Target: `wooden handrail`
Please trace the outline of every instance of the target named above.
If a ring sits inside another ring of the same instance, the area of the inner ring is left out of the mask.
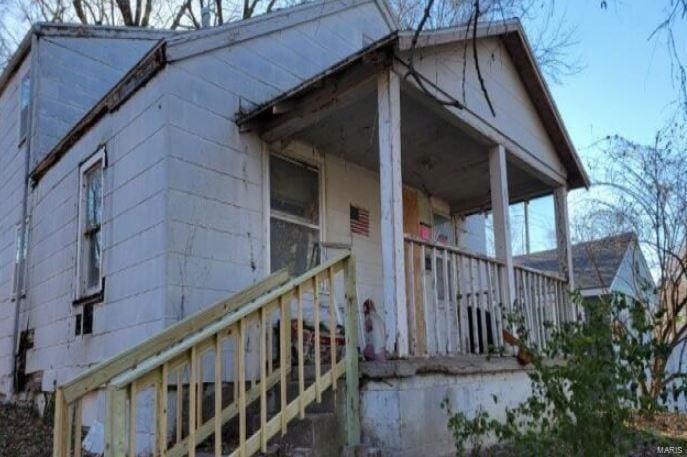
[[[178,322],[172,325],[153,337],[87,370],[62,386],[62,391],[65,401],[72,402],[78,397],[94,390],[117,375],[136,366],[143,360],[155,354],[189,334],[213,322],[228,312],[232,311],[252,301],[286,282],[289,276],[286,269],[282,269],[242,291]]]
[[[437,243],[422,239],[415,236],[406,234],[404,237],[406,241],[425,246],[431,248],[448,251],[454,253],[467,257],[484,261],[500,265],[505,265],[503,261],[495,258],[480,254],[464,250],[455,246]]]
[[[566,283],[568,281],[564,277],[560,275],[550,271],[539,270],[534,268],[525,266],[523,265],[515,264],[514,269],[518,270],[528,271],[527,272],[542,276],[547,278]]]
[[[184,320],[161,333],[97,366],[56,390],[53,457],[73,457],[81,457],[82,398],[88,393],[105,386],[107,393],[107,415],[105,421],[105,457],[136,456],[137,395],[145,389],[154,388],[155,454],[167,457],[195,456],[196,446],[213,434],[216,457],[222,454],[221,427],[233,418],[238,418],[238,446],[229,456],[247,457],[261,450],[265,453],[268,440],[280,432],[284,434],[290,421],[299,416],[303,418],[307,404],[321,401],[321,392],[329,388],[336,389],[337,379],[346,374],[347,444],[354,447],[360,443],[358,395],[358,337],[359,315],[356,290],[355,260],[348,252],[287,281],[284,272],[277,273],[238,294]],[[306,388],[304,373],[304,293],[311,297],[316,329],[315,381]],[[329,340],[331,359],[328,367],[321,367],[319,296],[321,285],[327,285],[329,297]],[[222,401],[223,341],[234,340],[234,401],[224,407]],[[290,302],[295,299],[297,303],[296,329],[299,391],[296,398],[287,403],[286,392],[287,376],[291,371],[292,331]],[[344,275],[345,309],[345,358],[338,360],[337,337],[335,290],[341,283],[333,280],[340,271]],[[205,354],[214,350],[214,415],[208,419],[203,413],[204,383],[202,368]],[[247,353],[246,339],[255,326],[259,327],[259,379],[246,380]],[[168,391],[172,372],[176,372],[176,439],[168,450],[167,411]],[[281,392],[281,409],[271,419],[267,418],[267,391],[278,385]],[[273,331],[271,317],[279,311],[279,368],[274,369],[271,343]],[[248,405],[260,400],[260,427],[248,437],[247,418]],[[188,388],[187,433],[182,436],[185,404],[182,400]],[[188,372],[188,384],[183,380]]]

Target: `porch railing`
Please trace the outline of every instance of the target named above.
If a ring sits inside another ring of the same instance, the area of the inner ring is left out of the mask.
[[[266,450],[268,441],[277,434],[285,435],[290,421],[297,417],[303,418],[307,406],[314,401],[320,402],[324,391],[337,388],[337,380],[346,373],[347,441],[351,446],[359,443],[358,402],[358,319],[354,260],[348,253],[287,282],[286,273],[276,274],[236,295],[184,320],[154,337],[88,371],[72,381],[56,389],[53,457],[81,457],[83,404],[87,394],[104,390],[107,394],[107,414],[105,420],[105,457],[137,456],[137,439],[148,436],[151,454],[170,457],[186,455],[195,456],[197,446],[214,434],[214,440],[205,444],[218,456],[246,457]],[[336,297],[345,297],[345,355],[341,356],[336,344],[341,335],[337,328]],[[234,449],[227,452],[222,427],[232,419],[237,420]],[[286,392],[292,365],[292,348],[298,360],[293,365],[297,372],[297,393]],[[306,356],[314,366],[314,375],[308,385],[304,368]],[[304,349],[306,315],[311,330],[307,335],[308,342],[315,341],[312,348]],[[247,412],[252,403],[256,425],[247,424]],[[147,435],[138,433],[138,428],[145,419],[150,422]],[[268,393],[273,394],[276,411],[268,412]],[[153,413],[141,414],[141,408],[152,404]],[[247,348],[247,338],[253,338],[252,349]],[[292,328],[296,342],[292,347]]]
[[[412,355],[440,355],[458,353],[487,353],[491,349],[504,345],[503,330],[509,328],[508,315],[512,313],[516,305],[524,317],[524,323],[532,342],[544,345],[550,333],[549,322],[555,326],[572,317],[567,305],[566,280],[555,275],[521,267],[515,267],[516,295],[513,303],[505,303],[507,286],[505,265],[501,261],[485,256],[464,251],[455,247],[406,236],[405,243],[406,286],[410,351]]]
[[[515,302],[524,321],[524,325],[527,330],[530,343],[544,348],[551,335],[552,328],[576,319],[576,313],[572,307],[567,288],[567,281],[562,277],[553,273],[545,272],[522,266],[516,264],[514,268],[515,286],[516,295]]]

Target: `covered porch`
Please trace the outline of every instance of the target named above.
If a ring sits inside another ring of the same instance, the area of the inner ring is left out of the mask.
[[[582,170],[575,170],[575,157],[551,158],[549,151],[533,151],[475,111],[440,100],[453,99],[451,85],[441,85],[422,76],[410,77],[403,56],[409,46],[407,38],[394,35],[371,45],[323,73],[263,105],[241,114],[237,121],[244,132],[254,132],[273,150],[281,150],[293,142],[303,143],[378,174],[382,301],[385,353],[393,358],[479,353],[484,354],[504,343],[504,330],[514,334],[507,321],[508,314],[519,309],[532,342],[544,345],[548,336],[547,321],[556,325],[577,317],[570,305],[567,292],[573,287],[567,207],[567,191],[586,179]],[[508,205],[547,195],[554,195],[559,272],[543,272],[514,265]],[[493,247],[467,246],[458,239],[458,227],[468,216],[489,213],[493,221]]]

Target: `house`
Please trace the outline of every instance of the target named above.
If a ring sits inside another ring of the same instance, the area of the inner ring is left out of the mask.
[[[29,157],[28,167],[4,166],[5,173],[17,173],[15,189],[0,197],[26,195],[26,204],[2,220],[4,241],[2,324],[2,393],[17,396],[19,388],[55,398],[56,456],[68,455],[71,444],[82,442],[82,425],[89,427],[89,443],[103,425],[107,455],[167,448],[170,455],[195,454],[196,446],[215,432],[215,451],[222,453],[221,428],[236,418],[238,456],[264,449],[278,431],[288,437],[290,422],[306,415],[306,407],[346,379],[346,444],[376,447],[386,455],[448,455],[454,450],[439,403],[447,398],[468,412],[482,406],[498,412],[522,399],[530,387],[526,372],[511,358],[487,358],[491,346],[503,345],[504,313],[519,302],[538,343],[547,344],[546,319],[558,323],[577,318],[566,297],[574,285],[566,193],[589,183],[518,20],[478,26],[476,45],[493,112],[480,89],[472,55],[467,58],[465,85],[461,84],[465,28],[422,32],[413,53],[413,31],[401,31],[384,0],[333,0],[306,4],[219,27],[177,34],[86,28],[84,48],[133,61],[112,80],[103,81],[91,103],[54,134],[40,107],[42,83],[31,77],[28,145],[17,150],[16,125],[3,143],[2,156]],[[559,267],[555,273],[515,265],[509,235],[508,205],[542,196],[554,197]],[[40,74],[45,65],[40,25],[29,34],[29,42],[5,75],[0,110],[19,120],[18,92],[24,73]],[[121,44],[142,32],[137,56],[96,40],[100,32]],[[312,354],[314,383],[305,382],[304,347],[311,340],[328,345]],[[495,258],[487,255],[482,213],[493,214]],[[383,360],[358,363],[356,352],[374,340]],[[228,383],[227,396],[215,394],[214,411],[206,405],[206,392]],[[260,402],[255,422],[248,419],[248,405]],[[59,68],[80,68],[81,53]],[[10,271],[19,271],[20,287],[12,287]],[[292,400],[287,376],[298,378]],[[541,292],[516,301],[525,288]],[[502,393],[505,401],[494,406],[491,395]],[[288,282],[278,270],[284,267],[293,275]],[[16,331],[12,332],[15,308],[18,312]],[[345,337],[347,353],[337,352]]]
[[[572,247],[572,259],[576,287],[585,299],[597,299],[618,293],[624,295],[630,299],[655,302],[655,290],[656,286],[644,256],[634,233],[630,232],[575,244]],[[557,252],[549,250],[516,257],[515,262],[531,268],[547,271],[556,271],[557,262]]]

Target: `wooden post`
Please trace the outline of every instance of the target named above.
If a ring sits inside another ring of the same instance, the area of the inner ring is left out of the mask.
[[[107,394],[107,417],[106,432],[105,457],[125,457],[127,449],[126,430],[126,403],[127,393],[125,389],[121,389],[109,388]]]
[[[65,401],[62,388],[58,387],[55,392],[55,408],[53,438],[53,457],[66,457],[66,440],[68,439],[69,433],[67,429],[67,421],[68,407]]]
[[[403,205],[402,200],[400,113],[400,86],[399,77],[389,68],[380,73],[378,80],[378,114],[381,216],[382,267],[383,277],[384,317],[386,336],[386,351],[399,357],[408,357],[408,338],[403,240]]]
[[[490,150],[489,155],[490,186],[491,194],[491,203],[493,219],[493,226],[496,257],[504,263],[505,268],[502,287],[502,300],[508,310],[512,310],[513,300],[515,296],[515,287],[509,216],[509,200],[506,155],[505,148],[501,145],[497,145]]]
[[[346,300],[345,327],[345,333],[346,355],[345,359],[346,373],[346,419],[347,447],[353,449],[360,444],[361,435],[359,409],[359,381],[358,358],[358,303],[356,285],[356,270],[355,259],[353,255],[347,260],[345,274]],[[332,364],[332,370],[336,369]]]
[[[567,280],[567,291],[570,292],[574,290],[574,280],[571,243],[569,224],[567,201],[567,189],[564,185],[554,189],[554,206],[556,229],[557,253],[560,274]],[[569,302],[566,295],[563,302],[566,304],[566,315],[570,315],[573,320],[577,319],[576,311]]]
[[[554,203],[556,227],[557,250],[560,273],[568,280],[568,290],[574,290],[574,280],[569,223],[567,201],[567,188],[563,186],[554,189]]]
[[[166,363],[159,367],[159,380],[157,384],[156,405],[157,430],[156,434],[158,454],[162,457],[166,456],[167,452],[167,429],[168,421],[167,417],[168,413],[168,367]]]

